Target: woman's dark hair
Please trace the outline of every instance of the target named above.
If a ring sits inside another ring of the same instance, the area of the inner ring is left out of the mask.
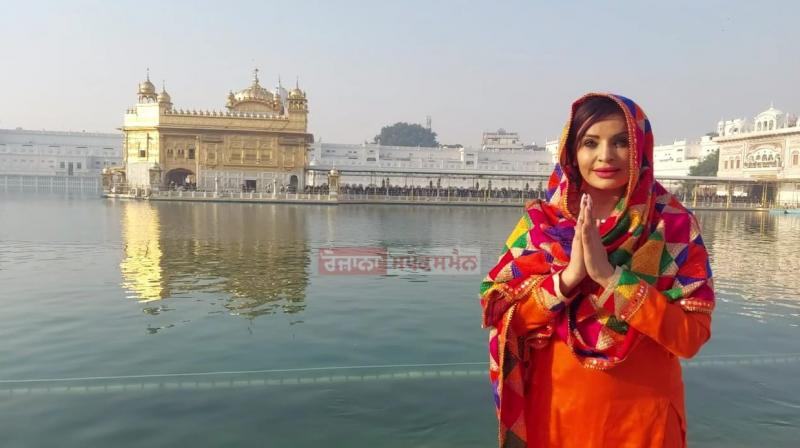
[[[578,106],[573,115],[570,125],[570,129],[566,144],[566,162],[568,166],[574,164],[578,147],[585,134],[592,125],[611,116],[618,115],[624,115],[623,111],[615,101],[607,97],[596,96],[588,98]]]

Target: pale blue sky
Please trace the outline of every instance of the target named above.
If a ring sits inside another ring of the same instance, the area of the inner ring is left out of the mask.
[[[280,74],[285,84],[293,84],[297,75],[309,98],[311,133],[327,142],[359,142],[373,137],[383,125],[401,121],[422,123],[429,114],[441,142],[479,145],[481,131],[502,128],[518,131],[526,141],[541,142],[558,134],[573,99],[589,90],[614,91],[633,98],[643,106],[653,122],[657,143],[684,137],[695,138],[714,129],[719,118],[752,117],[773,102],[784,111],[800,113],[800,37],[797,21],[800,16],[800,1],[782,1],[578,2],[510,1],[485,2],[425,1],[160,2],[56,1],[0,2],[0,86],[0,128],[22,127],[34,129],[111,131],[121,125],[123,111],[136,102],[136,86],[150,66],[152,80],[159,86],[163,78],[177,108],[223,109],[228,90],[247,87],[254,65],[260,68],[263,83],[272,88]]]

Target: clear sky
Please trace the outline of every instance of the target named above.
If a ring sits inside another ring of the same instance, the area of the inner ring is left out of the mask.
[[[752,117],[773,103],[781,110],[800,114],[800,1],[619,1],[377,1],[190,1],[0,1],[0,128],[112,131],[121,126],[124,110],[135,103],[137,83],[144,78],[147,66],[158,89],[163,79],[177,108],[223,109],[228,90],[247,87],[254,66],[259,68],[263,84],[273,88],[280,74],[284,84],[293,85],[297,76],[310,101],[310,130],[319,141],[352,143],[371,139],[385,125],[400,121],[423,123],[429,114],[440,142],[479,145],[481,132],[501,128],[518,131],[527,143],[557,136],[567,116],[569,103],[586,91],[618,91],[640,103],[652,120],[657,142],[666,144],[676,138],[695,138],[714,129],[720,118]]]

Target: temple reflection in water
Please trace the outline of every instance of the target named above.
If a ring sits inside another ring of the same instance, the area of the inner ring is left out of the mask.
[[[297,313],[305,308],[305,292],[309,282],[308,267],[310,263],[309,249],[305,239],[305,215],[294,207],[230,204],[164,204],[149,202],[124,202],[122,213],[124,256],[120,266],[124,288],[140,302],[151,302],[166,299],[182,299],[205,300],[222,304],[232,314],[250,317],[278,313]]]
[[[740,295],[748,305],[756,305],[768,300],[774,311],[784,309],[796,316],[798,303],[793,292],[800,289],[800,263],[795,250],[800,241],[800,218],[793,216],[777,216],[766,213],[720,212],[697,212],[705,241],[708,245],[717,293],[721,295]]]

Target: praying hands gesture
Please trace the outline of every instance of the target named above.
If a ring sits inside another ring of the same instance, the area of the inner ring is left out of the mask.
[[[599,221],[594,218],[591,196],[582,194],[580,208],[575,230],[569,264],[562,272],[560,279],[560,288],[563,294],[568,296],[571,292],[587,275],[594,281],[604,287],[609,283],[614,272],[614,267],[610,264],[605,248],[602,243],[598,228]]]

